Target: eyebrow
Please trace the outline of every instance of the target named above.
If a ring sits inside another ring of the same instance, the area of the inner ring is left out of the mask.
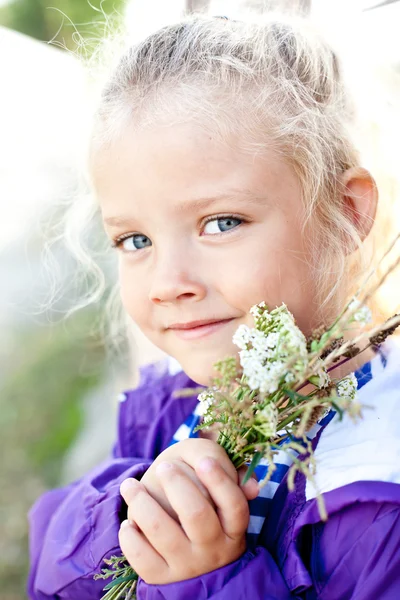
[[[252,205],[258,205],[262,199],[266,200],[264,196],[258,195],[252,191],[244,189],[233,189],[228,192],[216,196],[196,198],[190,201],[186,201],[176,206],[176,210],[178,213],[196,211],[206,208],[212,204],[226,200],[231,201],[240,202]],[[103,220],[105,224],[116,227],[130,225],[132,222],[132,218],[121,215],[122,216],[108,217]]]

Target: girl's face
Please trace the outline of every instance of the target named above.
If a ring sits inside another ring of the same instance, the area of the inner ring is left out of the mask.
[[[304,215],[299,181],[293,169],[271,151],[252,156],[240,150],[240,138],[232,135],[228,143],[217,142],[209,133],[192,124],[182,124],[126,133],[123,139],[110,150],[97,157],[93,179],[100,203],[107,233],[118,244],[120,285],[123,304],[131,317],[154,344],[178,360],[187,374],[198,383],[208,385],[215,361],[238,352],[231,338],[240,323],[252,324],[249,307],[264,300],[271,309],[285,302],[306,336],[316,325],[313,281],[310,257],[301,232]],[[193,322],[213,320],[220,323],[196,328],[178,329]]]

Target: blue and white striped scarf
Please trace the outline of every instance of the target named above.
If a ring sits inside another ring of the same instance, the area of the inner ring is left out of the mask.
[[[255,546],[267,515],[270,504],[274,496],[276,491],[293,462],[292,455],[294,459],[298,454],[294,450],[286,451],[281,450],[274,455],[274,462],[276,469],[267,484],[261,487],[258,497],[249,502],[250,518],[247,533],[247,541],[250,546]],[[201,421],[200,404],[197,404],[194,410],[180,426],[175,433],[169,445],[172,445],[185,439],[198,437],[198,433],[193,431]],[[365,365],[355,372],[355,374],[358,384],[358,390],[371,380],[373,376],[370,362],[367,362]],[[335,411],[331,410],[310,430],[306,433],[309,440],[313,440],[323,427],[324,429],[335,415]],[[259,481],[265,478],[268,470],[268,467],[265,460],[261,460],[260,464],[255,468],[255,473]],[[382,363],[382,367],[386,367],[386,359],[380,351],[380,356]],[[282,447],[285,443],[286,442],[282,442]]]

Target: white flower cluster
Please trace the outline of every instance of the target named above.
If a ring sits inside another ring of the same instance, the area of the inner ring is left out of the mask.
[[[268,310],[267,304],[263,301],[258,304],[251,307],[250,312],[254,319],[255,325],[258,330],[263,330],[264,326],[268,325],[271,320],[271,316]]]
[[[277,427],[278,419],[278,411],[274,403],[268,403],[264,408],[257,412],[257,416],[258,428],[262,430],[263,434],[267,437],[271,437],[275,436]]]
[[[211,415],[208,414],[209,409],[213,406],[214,400],[215,400],[213,392],[210,390],[205,390],[198,395],[198,399],[200,406],[199,412],[203,417],[203,422],[206,423],[211,421]]]
[[[350,303],[349,308],[351,311],[356,310],[352,317],[351,322],[357,322],[363,325],[369,324],[372,320],[372,314],[370,309],[366,305],[362,305],[356,298]]]
[[[317,375],[319,379],[318,386],[319,388],[323,388],[330,384],[330,377],[321,359],[318,359],[317,363],[317,367],[316,374]]]
[[[253,390],[258,390],[262,393],[271,394],[277,390],[282,379],[293,380],[293,374],[288,373],[288,363],[295,355],[299,358],[291,368],[295,371],[301,371],[306,368],[307,360],[306,338],[295,324],[293,316],[284,305],[269,312],[264,302],[253,307],[250,311],[255,320],[256,328],[250,328],[245,325],[240,326],[233,337],[233,341],[240,349],[239,355],[244,374],[247,378],[249,387]]]
[[[336,384],[336,387],[338,395],[345,400],[350,401],[355,401],[356,399],[358,383],[354,373],[352,373],[345,377]]]

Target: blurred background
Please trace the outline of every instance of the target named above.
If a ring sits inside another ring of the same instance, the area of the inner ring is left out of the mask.
[[[197,0],[162,0],[154,12],[154,2],[141,0],[31,0],[0,0],[0,323],[2,339],[0,350],[0,592],[2,600],[26,599],[25,585],[28,566],[27,512],[37,497],[49,488],[71,482],[108,455],[114,439],[118,394],[132,383],[136,366],[160,355],[137,334],[133,355],[125,353],[127,341],[122,339],[121,353],[111,353],[99,323],[106,309],[105,300],[63,319],[79,292],[75,264],[60,242],[52,248],[58,261],[52,265],[63,284],[58,293],[45,267],[44,248],[61,223],[66,206],[82,186],[85,140],[91,105],[93,77],[79,58],[89,59],[102,37],[124,25],[133,37],[179,17],[183,11],[211,10],[213,15],[229,15],[241,2]],[[365,165],[373,171],[381,187],[382,209],[388,211],[391,221],[400,225],[400,211],[397,207],[398,140],[400,132],[400,45],[397,40],[400,23],[400,1],[302,0],[275,0],[267,3],[272,7],[295,9],[318,21],[335,43],[339,41],[360,108],[361,124],[359,134]],[[115,266],[109,260],[99,259],[110,289],[114,281]],[[267,4],[262,0],[248,1],[256,10]],[[52,291],[54,296],[51,308],[44,309]],[[397,303],[399,289],[393,288]]]

